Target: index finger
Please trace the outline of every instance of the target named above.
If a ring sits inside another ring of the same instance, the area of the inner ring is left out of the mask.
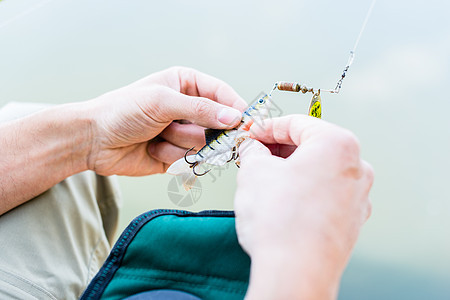
[[[256,139],[266,144],[274,144],[293,145],[298,146],[314,136],[316,134],[323,131],[328,127],[332,127],[333,125],[322,120],[304,115],[290,115],[266,120],[263,123],[259,124],[253,124],[250,130],[251,137]]]
[[[359,157],[359,144],[355,136],[349,131],[327,122],[316,118],[304,115],[290,115],[282,117],[266,120],[263,126],[252,126],[250,129],[251,137],[256,139],[266,144],[271,144],[290,145],[297,146],[297,148],[290,157],[294,157],[308,152],[319,154],[325,154],[329,157]]]
[[[186,95],[207,98],[217,102],[237,109],[242,112],[247,108],[248,104],[227,84],[223,81],[214,77],[191,68],[181,67],[173,67],[150,76],[146,79],[156,83],[160,83]]]

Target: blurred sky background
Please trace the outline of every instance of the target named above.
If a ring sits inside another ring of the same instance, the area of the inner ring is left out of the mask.
[[[0,107],[10,101],[57,103],[86,100],[128,84],[149,74],[174,65],[190,66],[229,82],[246,101],[251,101],[262,91],[268,91],[276,80],[300,81],[314,87],[333,88],[344,67],[371,2],[351,0],[331,1],[236,1],[180,1],[68,0],[48,1],[33,11],[39,1],[23,0],[5,0],[0,2]],[[374,206],[372,217],[365,226],[343,280],[339,299],[450,299],[450,132],[448,86],[450,82],[450,1],[386,1],[378,0],[340,94],[336,95],[323,94],[323,119],[336,123],[355,132],[361,141],[363,157],[374,166],[376,178],[371,197]],[[171,177],[166,174],[142,178],[119,178],[123,190],[124,208],[121,217],[121,228],[141,212],[156,208],[179,208],[168,199],[167,187]],[[237,167],[231,165],[201,179],[202,195],[196,204],[185,209],[192,210],[215,209],[232,209]],[[311,96],[275,93],[275,101],[284,114],[305,113]]]

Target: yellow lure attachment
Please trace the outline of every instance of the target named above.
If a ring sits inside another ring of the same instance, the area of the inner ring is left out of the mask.
[[[308,115],[314,117],[318,118],[320,119],[322,114],[321,113],[321,104],[320,89],[318,92],[314,94],[309,106]]]

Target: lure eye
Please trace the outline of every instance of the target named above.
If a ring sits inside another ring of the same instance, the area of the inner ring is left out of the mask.
[[[261,99],[260,98],[258,102],[261,104],[262,104],[266,101],[262,98]]]

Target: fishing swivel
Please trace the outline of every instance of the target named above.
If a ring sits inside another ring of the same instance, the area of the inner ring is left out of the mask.
[[[197,176],[203,176],[207,174],[212,169],[205,171],[206,172],[200,174],[196,172],[195,167],[200,163],[197,161],[193,162],[189,162],[187,159],[187,154],[195,148],[193,147],[192,147],[185,152],[184,159],[189,166],[191,169],[192,167],[193,174]]]
[[[290,82],[280,81],[275,83],[273,88],[272,91],[276,89],[283,91],[300,92],[302,92],[304,94],[308,92],[310,92],[314,93],[314,89],[306,86],[296,82]]]

